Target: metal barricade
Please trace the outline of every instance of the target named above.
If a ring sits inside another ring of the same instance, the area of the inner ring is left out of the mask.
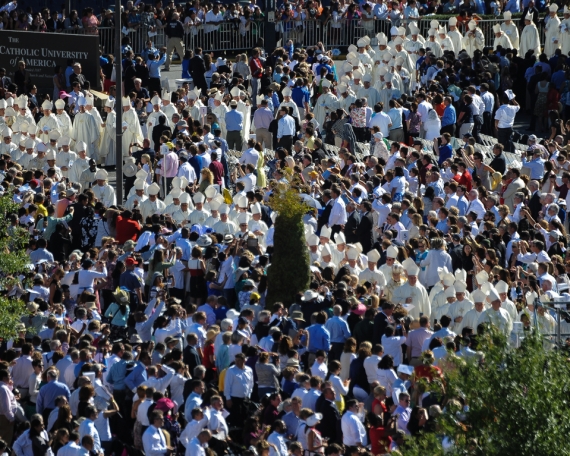
[[[205,52],[236,51],[242,50],[248,51],[255,47],[259,38],[263,36],[263,22],[259,21],[257,22],[251,22],[246,30],[241,29],[238,22],[223,22],[216,25],[205,24],[197,27],[192,26],[187,29],[184,41],[187,49],[193,49],[200,46]]]

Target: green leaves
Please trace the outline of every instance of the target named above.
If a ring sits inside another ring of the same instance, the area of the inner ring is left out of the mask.
[[[17,285],[25,289],[26,284],[21,282],[19,276],[27,273],[26,265],[31,261],[25,250],[29,240],[29,235],[23,228],[11,226],[10,216],[17,213],[19,205],[13,202],[11,193],[7,193],[0,197],[0,291],[4,292]],[[0,297],[0,338],[7,340],[17,336],[17,326],[22,316],[26,314],[26,307],[23,301],[7,297],[4,293]]]
[[[570,455],[570,448],[564,444],[570,431],[567,379],[570,373],[570,364],[567,359],[567,354],[556,350],[544,350],[541,335],[532,333],[525,339],[521,348],[513,350],[507,343],[507,339],[491,327],[486,329],[486,334],[479,337],[478,349],[486,355],[483,363],[463,362],[458,369],[446,374],[447,399],[459,398],[458,393],[462,393],[469,408],[466,418],[462,423],[458,423],[448,410],[438,419],[439,437],[435,439],[433,435],[424,435],[408,441],[406,450],[402,452],[404,456],[442,454],[442,435],[454,440],[455,446],[445,455],[473,454],[489,456],[508,455],[527,456]],[[473,449],[474,440],[478,445]]]

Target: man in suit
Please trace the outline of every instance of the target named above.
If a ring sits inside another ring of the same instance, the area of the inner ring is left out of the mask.
[[[344,228],[344,233],[348,244],[359,242],[358,233],[358,228],[360,224],[360,214],[356,210],[356,206],[354,202],[350,202],[346,207],[347,217],[347,221]]]
[[[63,29],[63,22],[59,20],[57,11],[52,11],[51,13],[51,17],[46,22],[47,31],[50,32],[57,32]]]
[[[528,186],[531,193],[531,196],[529,200],[528,207],[531,213],[531,215],[534,220],[538,220],[539,215],[542,209],[542,205],[539,191],[539,185],[538,181],[533,180],[529,182]]]
[[[202,95],[206,96],[208,88],[207,83],[205,78],[205,74],[207,70],[202,56],[202,48],[196,48],[194,57],[190,60],[190,72],[194,82],[194,85],[202,90]]]
[[[520,170],[514,168],[507,171],[507,177],[512,180],[508,185],[503,194],[504,204],[508,206],[511,214],[513,214],[515,205],[513,200],[515,193],[519,192],[525,185],[524,181],[520,177]]]
[[[187,335],[187,345],[183,352],[183,360],[184,364],[188,366],[189,372],[193,373],[193,371],[196,366],[201,364],[201,359],[196,347],[197,347],[198,343],[198,337],[192,333]]]
[[[323,210],[321,214],[318,218],[317,225],[318,223],[318,231],[319,233],[323,226],[327,224],[329,219],[330,213],[332,209],[332,198],[330,189],[326,189],[323,193],[322,200]]]
[[[448,253],[452,259],[452,266],[454,271],[458,269],[462,269],[462,252],[463,246],[461,243],[461,236],[458,234],[454,234],[452,237],[452,243],[449,247]]]
[[[385,302],[382,306],[382,311],[376,314],[374,321],[374,334],[373,341],[371,341],[373,345],[376,343],[381,343],[381,339],[385,332],[385,330],[388,325],[394,324],[394,318],[393,320],[392,315],[394,308],[394,304],[390,302]]]
[[[366,253],[372,250],[373,240],[373,235],[374,223],[372,213],[372,204],[368,201],[363,201],[360,207],[362,213],[360,219],[360,223],[357,229],[357,236],[358,240],[361,244],[364,252]]]
[[[556,255],[563,256],[564,252],[563,252],[559,242],[559,235],[557,231],[550,231],[549,234],[549,239],[552,243],[549,248],[547,252],[550,258],[554,255]]]
[[[333,387],[328,383],[324,388],[321,396],[317,399],[316,406],[316,412],[321,413],[323,418],[317,426],[317,429],[323,438],[329,438],[329,443],[335,443],[342,444],[341,416],[335,402],[335,392]]]

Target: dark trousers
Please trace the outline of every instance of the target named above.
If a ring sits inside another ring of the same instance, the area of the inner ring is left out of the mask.
[[[243,427],[244,418],[247,417],[248,411],[248,405],[249,399],[243,398],[231,397],[232,405],[230,410],[230,414],[227,421],[234,426]]]
[[[46,408],[42,411],[42,416],[45,424],[46,423],[47,425],[49,417],[49,416],[54,409],[52,408]]]
[[[277,147],[281,147],[285,148],[288,152],[292,153],[293,147],[293,136],[291,135],[285,135],[287,136],[283,136],[279,139],[278,140]]]
[[[223,289],[223,293],[222,291],[223,296],[226,300],[227,309],[228,308],[235,308],[236,302],[236,293],[234,288],[230,288],[226,289]]]
[[[365,140],[365,138],[366,128],[362,127],[353,127],[354,132],[358,142],[364,142]]]
[[[453,124],[449,125],[442,127],[440,131],[441,133],[442,134],[447,132],[448,133],[453,137],[455,133],[455,126],[456,125]]]
[[[148,85],[149,93],[152,98],[152,94],[155,90],[160,97],[162,92],[161,87],[161,79],[159,78],[149,78]]]
[[[344,347],[344,343],[333,342],[332,344],[331,342],[331,349],[329,353],[329,361],[331,360],[335,360],[340,361],[340,358]]]
[[[242,140],[241,131],[228,131],[226,135],[226,140],[228,144],[228,148],[231,150],[235,150],[240,151],[242,150]]]
[[[482,127],[483,125],[483,119],[481,115],[475,115],[474,118],[473,135],[475,139],[478,144],[482,144],[481,135],[480,137]]]
[[[492,113],[487,111],[483,113],[483,122],[482,133],[486,135],[493,136],[492,121]]]
[[[497,133],[497,137],[498,143],[503,145],[504,149],[504,151],[508,152],[512,152],[513,147],[512,143],[511,138],[513,131],[512,127],[510,128],[498,128]]]

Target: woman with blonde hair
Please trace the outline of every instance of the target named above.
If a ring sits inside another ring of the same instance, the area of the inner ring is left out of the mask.
[[[214,179],[213,173],[207,168],[203,168],[200,173],[201,175],[201,181],[198,190],[198,192],[204,193],[206,189],[207,188],[211,185],[213,185]]]
[[[420,233],[419,228],[423,223],[422,216],[418,213],[416,213],[412,215],[411,220],[412,223],[409,230],[409,235],[410,239],[412,239],[420,237]]]

